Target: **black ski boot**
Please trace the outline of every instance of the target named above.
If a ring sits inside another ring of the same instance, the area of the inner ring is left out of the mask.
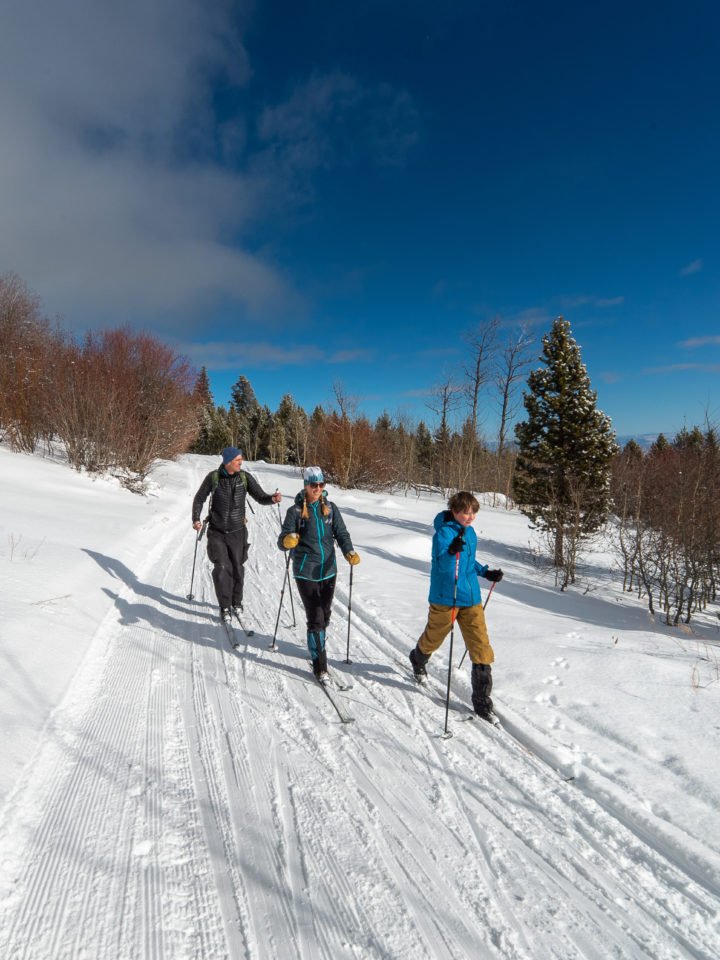
[[[324,683],[330,678],[327,671],[327,661],[326,652],[323,648],[319,653],[316,659],[314,659],[312,663],[314,676],[319,682]]]
[[[307,637],[308,647],[311,657],[314,676],[321,682],[325,682],[329,679],[327,671],[327,660],[325,648],[325,631],[309,631]]]
[[[220,618],[223,623],[231,624],[232,620],[232,610],[228,607],[220,607]]]
[[[472,702],[475,713],[482,719],[493,724],[497,724],[498,720],[493,710],[493,702],[491,698],[492,684],[492,669],[491,665],[473,663],[471,672],[472,694]]]
[[[426,682],[427,678],[426,664],[431,656],[422,653],[417,645],[409,654],[409,659],[411,663],[415,680],[420,683]]]

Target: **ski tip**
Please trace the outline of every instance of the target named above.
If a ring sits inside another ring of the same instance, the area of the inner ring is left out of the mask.
[[[253,630],[249,630],[245,631],[247,636],[249,637],[253,637],[255,635],[255,631]]]

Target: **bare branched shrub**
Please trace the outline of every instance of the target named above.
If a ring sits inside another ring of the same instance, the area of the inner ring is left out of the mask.
[[[34,452],[39,442],[50,438],[52,430],[48,407],[53,366],[62,337],[58,331],[52,329],[48,321],[40,316],[39,299],[31,293],[16,275],[0,276],[0,423],[13,449],[29,453]]]
[[[662,611],[668,623],[690,622],[692,615],[717,599],[718,572],[720,568],[720,458],[712,432],[688,442],[680,434],[673,445],[658,445],[647,455],[623,452],[614,465],[612,486],[614,503],[619,525],[619,552],[622,562],[625,590],[636,589],[639,596],[646,595],[650,612]]]
[[[83,468],[93,471],[113,470],[129,478],[144,479],[155,461],[161,458],[171,459],[185,451],[198,432],[198,398],[194,388],[195,373],[186,362],[158,340],[147,334],[134,334],[127,327],[88,335],[82,345],[68,344],[56,374],[56,399],[53,410],[56,433],[66,448],[70,462],[78,469]]]

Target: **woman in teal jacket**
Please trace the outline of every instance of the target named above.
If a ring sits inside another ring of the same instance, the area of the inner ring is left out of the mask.
[[[330,618],[337,573],[335,546],[336,541],[351,566],[357,564],[360,559],[354,548],[338,507],[326,498],[324,477],[319,467],[313,466],[303,470],[304,486],[287,512],[278,541],[279,548],[292,551],[293,575],[306,612],[307,628],[307,642],[315,676],[323,683],[327,678],[327,661],[325,645],[326,630]]]
[[[449,499],[448,510],[438,514],[434,520],[435,532],[433,539],[428,621],[423,633],[409,656],[416,681],[424,682],[427,676],[426,665],[430,657],[441,645],[457,619],[471,660],[472,701],[475,712],[484,719],[495,722],[491,697],[494,654],[488,637],[478,577],[497,583],[503,576],[502,570],[490,570],[475,559],[477,537],[471,525],[479,509],[479,503],[472,493],[461,490]]]

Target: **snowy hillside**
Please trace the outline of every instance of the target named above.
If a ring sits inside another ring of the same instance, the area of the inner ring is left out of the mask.
[[[286,564],[277,546],[278,508],[253,505],[246,585],[247,624],[256,631],[234,652],[218,624],[204,542],[198,555],[193,602],[188,601],[195,535],[190,526],[190,499],[215,458],[190,457],[159,466],[144,500],[108,480],[78,475],[56,460],[10,454],[2,448],[0,675],[0,955],[8,960],[285,960],[497,958],[516,960],[637,958],[715,960],[720,956],[720,772],[716,758],[720,719],[720,631],[715,610],[685,630],[653,623],[642,603],[620,593],[609,554],[594,553],[578,587],[561,595],[531,559],[527,521],[519,513],[483,507],[477,519],[478,559],[506,571],[486,610],[496,658],[494,696],[503,731],[469,720],[469,664],[453,671],[449,739],[443,738],[449,640],[432,659],[427,691],[411,681],[406,657],[425,623],[432,522],[441,500],[328,490],[341,509],[362,563],[355,568],[347,666],[349,566],[342,563],[328,644],[330,665],[353,684],[336,698],[355,723],[344,725],[308,669],[300,598],[285,596],[275,653],[270,650]],[[281,490],[283,512],[301,485],[295,470],[262,464],[247,465],[266,491]],[[455,665],[463,653],[462,637],[455,631]]]

